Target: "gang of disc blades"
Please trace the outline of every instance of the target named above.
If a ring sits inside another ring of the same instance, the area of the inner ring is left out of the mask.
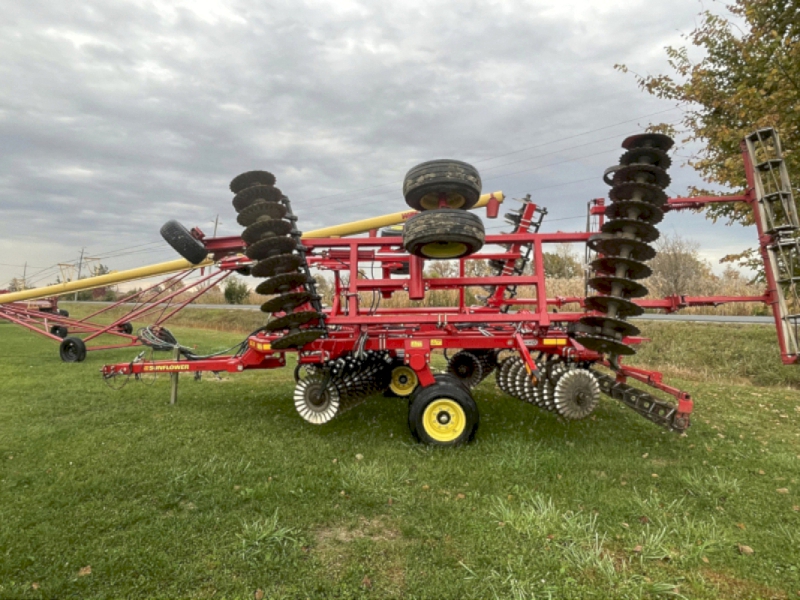
[[[229,186],[232,193],[237,194],[246,188],[257,185],[265,185],[272,186],[276,183],[276,179],[275,175],[267,171],[259,170],[254,170],[243,173],[237,176],[231,181]]]

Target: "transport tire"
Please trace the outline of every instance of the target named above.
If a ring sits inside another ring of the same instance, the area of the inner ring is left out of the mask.
[[[485,238],[485,229],[482,221],[477,215],[457,209],[440,209],[420,213],[407,221],[403,233],[404,247],[410,253],[423,258],[444,260],[457,258],[475,253],[482,248]]]
[[[436,383],[429,386],[418,388],[411,398],[408,421],[412,435],[419,441],[430,445],[447,447],[460,445],[469,442],[474,438],[479,422],[479,414],[477,406],[469,391],[460,383],[450,376],[436,375]]]
[[[473,166],[461,161],[445,159],[423,162],[409,170],[404,179],[403,186],[403,193],[408,205],[415,210],[430,210],[439,208],[440,199],[443,195],[448,208],[467,210],[478,202],[482,187],[480,176],[477,170]]]
[[[86,354],[87,352],[85,344],[82,339],[74,337],[67,337],[61,342],[59,350],[61,360],[68,363],[81,362],[86,358]]]
[[[68,336],[68,330],[66,327],[58,325],[53,325],[50,329],[50,333],[59,337],[63,339]]]
[[[191,263],[196,265],[202,262],[208,256],[208,251],[200,240],[194,238],[191,234],[182,224],[175,220],[170,220],[162,226],[160,232],[163,239],[181,256]]]
[[[121,332],[129,335],[133,333],[133,325],[129,322],[124,322],[119,325],[119,328]]]
[[[69,318],[70,313],[66,310],[62,309],[58,309],[57,311],[58,315],[63,317],[65,318]]]

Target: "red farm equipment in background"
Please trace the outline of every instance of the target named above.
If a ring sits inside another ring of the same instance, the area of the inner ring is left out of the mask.
[[[800,227],[777,133],[767,128],[751,135],[741,144],[749,188],[740,196],[667,198],[670,138],[657,134],[643,134],[626,138],[620,164],[606,170],[610,202],[601,199],[590,202],[591,230],[571,233],[539,232],[546,211],[525,197],[517,210],[506,213],[512,232],[486,236],[481,218],[467,211],[479,201],[481,186],[479,173],[468,164],[451,160],[430,161],[409,170],[402,187],[407,204],[419,213],[408,219],[400,235],[374,230],[366,237],[302,237],[289,201],[275,185],[275,176],[263,171],[248,172],[232,180],[233,204],[244,231],[241,238],[199,239],[172,221],[164,227],[165,238],[181,253],[207,251],[216,259],[245,252],[251,275],[263,279],[255,291],[268,297],[261,310],[272,315],[263,327],[246,338],[233,356],[198,357],[175,343],[180,358],[172,361],[137,361],[103,367],[105,378],[157,372],[180,373],[286,367],[288,352],[296,354],[294,403],[300,416],[310,423],[323,424],[378,391],[409,399],[409,425],[413,436],[426,443],[446,446],[467,442],[475,435],[480,414],[469,390],[494,372],[500,390],[570,420],[585,418],[594,410],[602,392],[666,429],[681,432],[688,427],[693,405],[690,394],[664,383],[661,373],[628,366],[623,361],[643,339],[629,318],[652,308],[671,312],[685,307],[761,301],[773,309],[783,363],[794,364],[798,358],[797,326],[800,319],[796,282],[800,279]],[[753,297],[672,297],[652,301],[641,282],[651,274],[646,262],[653,257],[658,224],[669,211],[700,208],[714,202],[746,202],[753,210],[768,285],[764,295]],[[548,297],[544,268],[544,246],[559,243],[586,243],[591,252],[588,297]],[[457,306],[380,307],[380,301],[404,292],[412,302],[440,290],[457,290]],[[334,292],[331,306],[323,309],[310,269],[332,272]],[[458,277],[436,278],[424,276],[425,260],[458,260]],[[487,261],[493,272],[487,276],[471,276],[470,261]],[[433,353],[444,351],[448,372],[436,373],[430,364]],[[477,305],[468,304],[468,287],[484,290]],[[497,215],[498,202],[491,198],[486,203],[489,218]]]

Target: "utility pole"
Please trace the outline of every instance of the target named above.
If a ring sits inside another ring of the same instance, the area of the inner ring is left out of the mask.
[[[81,279],[80,278],[83,259],[85,248],[82,248],[80,254],[77,273],[77,280]],[[73,299],[73,301],[77,301],[78,293],[79,292],[75,292]]]
[[[212,236],[213,237],[215,238],[217,233],[217,230],[219,222],[219,214],[217,214],[214,223],[214,228]]]
[[[27,281],[26,277],[27,269],[27,260],[24,264],[23,279],[23,289],[27,289]]]

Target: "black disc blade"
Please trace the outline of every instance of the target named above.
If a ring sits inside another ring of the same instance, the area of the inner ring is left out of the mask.
[[[591,262],[590,266],[592,270],[599,274],[617,276],[621,276],[636,280],[648,278],[652,273],[652,269],[644,263],[632,259],[615,256],[604,256]],[[618,273],[621,268],[624,272],[622,274]]]
[[[674,142],[670,136],[658,133],[644,133],[630,136],[623,140],[622,147],[627,150],[634,148],[645,147],[650,147],[657,148],[663,151],[667,151],[673,146]]]
[[[646,261],[651,259],[656,255],[656,251],[646,243],[631,239],[619,237],[613,235],[600,233],[593,236],[588,240],[587,245],[591,249],[602,254],[627,257],[640,261]]]
[[[647,288],[634,280],[612,276],[599,276],[588,280],[588,285],[602,294],[607,295],[619,296],[629,298],[638,298],[646,296],[648,292]]]
[[[276,181],[274,174],[261,170],[244,172],[236,177],[231,181],[229,188],[235,194],[237,194],[246,188],[256,185],[262,185],[273,186]]]
[[[292,254],[283,254],[259,261],[256,265],[252,267],[251,275],[255,277],[272,277],[279,274],[294,271],[304,263],[300,256]]]
[[[605,354],[629,356],[635,354],[635,350],[631,347],[619,341],[602,336],[594,335],[587,335],[576,338],[578,342],[587,348],[596,352]]]
[[[613,202],[632,200],[647,202],[656,206],[661,207],[668,199],[666,193],[659,187],[653,184],[634,182],[627,182],[613,186],[609,192],[609,197]]]
[[[259,284],[255,289],[256,293],[263,295],[268,295],[285,293],[303,285],[310,283],[311,279],[303,273],[295,272],[293,273],[286,273],[274,276]]]
[[[585,309],[600,312],[608,314],[612,312],[621,318],[626,318],[634,316],[638,316],[644,313],[644,309],[627,299],[613,296],[592,296],[585,299]]]
[[[237,212],[240,212],[259,200],[263,200],[269,202],[274,202],[279,200],[283,195],[280,189],[272,186],[264,185],[254,185],[254,186],[246,188],[240,192],[233,198],[232,203]]]
[[[286,207],[279,202],[261,200],[257,200],[239,213],[237,217],[237,222],[246,228],[261,219],[281,219],[286,215],[287,211]]]
[[[268,331],[274,331],[282,329],[294,329],[313,320],[318,319],[323,315],[314,311],[300,311],[295,313],[291,313],[277,319],[271,321],[264,327]]]
[[[321,337],[325,334],[325,330],[320,328],[309,328],[303,330],[289,333],[275,340],[271,343],[271,347],[276,350],[284,349],[294,347],[301,347]]]
[[[627,201],[622,200],[614,202],[610,205],[605,207],[605,215],[607,219],[629,218],[644,221],[654,225],[662,221],[664,217],[664,214],[660,207],[654,205],[646,202],[631,200]]]
[[[671,179],[668,173],[663,169],[654,165],[637,163],[637,164],[625,165],[617,167],[613,174],[612,181],[612,185],[617,185],[630,182],[643,182],[658,186],[663,189],[669,186]]]
[[[293,226],[290,221],[279,219],[261,219],[247,227],[242,234],[242,239],[249,244],[254,244],[262,238],[273,236],[284,236],[291,232]]]
[[[588,316],[580,318],[580,323],[585,326],[595,329],[594,333],[602,336],[616,338],[618,335],[620,338],[639,335],[640,331],[637,327],[623,320],[604,316]]]
[[[310,292],[305,291],[301,292],[292,292],[280,295],[270,299],[261,305],[261,311],[269,313],[282,312],[288,312],[299,306],[303,305],[311,300],[313,296]]]
[[[625,152],[620,158],[619,162],[622,166],[637,163],[651,164],[663,169],[668,169],[671,164],[671,159],[666,152],[657,148],[647,147],[641,147],[637,148],[633,148]]]
[[[633,219],[613,219],[605,222],[601,228],[601,232],[609,234],[620,234],[633,236],[640,241],[647,243],[657,240],[660,234],[657,228],[644,221]]]
[[[246,248],[245,253],[248,257],[254,260],[261,260],[275,256],[288,253],[295,249],[297,245],[296,241],[290,237],[271,237],[260,240],[254,244]]]

